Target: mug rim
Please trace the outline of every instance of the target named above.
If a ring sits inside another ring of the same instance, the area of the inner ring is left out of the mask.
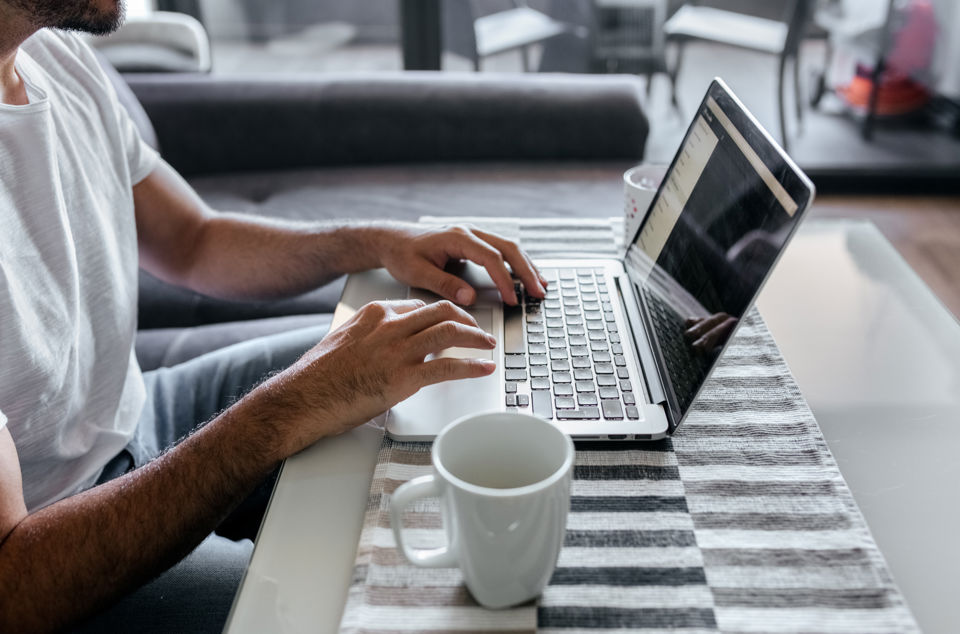
[[[660,181],[664,178],[669,167],[667,164],[653,163],[641,163],[626,170],[623,174],[623,182],[628,186],[645,191],[657,191],[657,187],[651,188],[647,188],[633,182],[631,178],[634,174],[640,171],[651,169],[660,171]]]
[[[517,497],[535,493],[552,485],[563,478],[572,468],[575,458],[575,447],[571,438],[554,424],[541,418],[521,412],[507,412],[494,410],[485,412],[464,415],[447,424],[436,436],[431,447],[431,461],[434,468],[444,480],[459,488],[472,493],[490,497]],[[441,440],[451,429],[467,420],[494,416],[520,417],[551,427],[564,438],[566,451],[562,464],[548,476],[534,483],[518,487],[506,488],[485,487],[471,483],[456,476],[443,464],[438,455],[438,448]]]

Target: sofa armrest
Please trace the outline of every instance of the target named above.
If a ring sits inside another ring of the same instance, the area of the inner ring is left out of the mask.
[[[351,75],[309,75],[289,79],[176,75],[129,75],[125,77],[154,124],[165,159],[185,175],[343,165],[457,161],[642,160],[648,129],[635,78],[622,76],[514,75],[436,73]]]

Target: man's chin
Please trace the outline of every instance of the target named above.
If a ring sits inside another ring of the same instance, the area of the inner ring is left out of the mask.
[[[109,7],[104,8],[89,6],[81,14],[66,16],[57,27],[63,29],[84,32],[95,35],[106,35],[114,32],[120,27],[124,19],[124,6],[121,0],[111,0]]]

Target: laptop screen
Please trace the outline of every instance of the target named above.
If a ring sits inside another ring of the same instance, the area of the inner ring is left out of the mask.
[[[741,319],[748,310],[812,198],[812,186],[719,81],[713,82],[637,234],[627,250],[626,266],[647,307],[654,350],[659,360],[672,426],[678,424],[702,386]]]

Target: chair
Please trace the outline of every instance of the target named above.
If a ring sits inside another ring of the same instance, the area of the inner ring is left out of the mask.
[[[787,62],[792,60],[797,120],[802,121],[799,72],[799,47],[812,12],[814,0],[790,0],[783,20],[779,21],[751,16],[735,12],[690,4],[684,5],[666,22],[664,29],[668,40],[677,43],[677,53],[673,71],[674,77],[678,74],[682,63],[684,43],[693,40],[707,41],[777,55],[779,60],[778,105],[781,140],[785,150],[788,146],[784,100],[784,87]]]
[[[475,70],[479,71],[482,59],[505,52],[520,49],[523,55],[523,68],[526,73],[530,71],[529,47],[546,41],[568,31],[569,26],[527,6],[525,0],[512,0],[513,8],[476,18],[471,0],[444,0],[442,7],[443,39],[443,49],[472,60]]]
[[[165,11],[150,11],[142,14],[129,15],[123,25],[115,32],[105,36],[91,37],[90,41],[120,72],[190,72],[205,73],[210,72],[212,63],[210,42],[204,27],[197,19],[185,14]]]

